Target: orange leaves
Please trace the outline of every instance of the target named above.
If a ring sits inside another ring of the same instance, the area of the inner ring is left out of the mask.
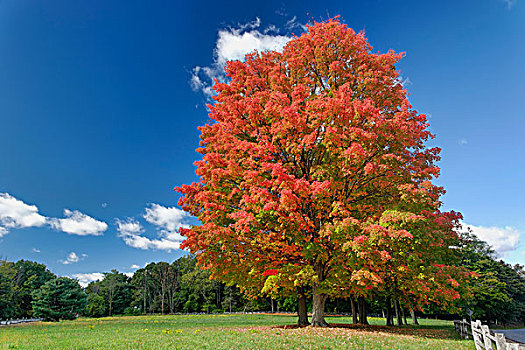
[[[372,287],[381,289],[395,271],[400,279],[413,279],[428,269],[419,267],[441,262],[446,256],[445,248],[452,239],[456,216],[439,213],[439,197],[444,190],[430,182],[439,175],[439,168],[434,164],[439,158],[439,149],[425,147],[425,141],[434,136],[429,132],[426,117],[413,109],[404,90],[397,80],[399,74],[395,67],[404,54],[391,51],[384,54],[373,53],[363,33],[357,34],[335,18],[308,26],[308,32],[290,41],[281,53],[274,52],[252,53],[243,61],[228,62],[226,69],[231,81],[225,84],[217,83],[214,88],[218,92],[209,114],[211,122],[199,128],[201,132],[200,152],[204,157],[195,163],[200,182],[176,188],[182,195],[179,204],[199,219],[202,224],[183,231],[187,239],[183,245],[198,255],[199,261],[224,280],[242,284],[248,290],[261,289],[268,271],[278,271],[284,278],[272,278],[272,288],[289,288],[299,270],[317,271],[303,276],[300,283],[325,283],[328,288],[350,290],[355,287],[364,293]],[[253,278],[237,276],[248,271]],[[422,293],[414,289],[406,293]]]

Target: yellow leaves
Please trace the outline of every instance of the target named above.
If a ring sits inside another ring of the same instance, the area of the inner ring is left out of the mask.
[[[278,275],[270,276],[267,278],[261,291],[261,293],[265,294],[269,294],[278,293],[279,291],[279,287],[278,283],[280,280],[280,274]]]

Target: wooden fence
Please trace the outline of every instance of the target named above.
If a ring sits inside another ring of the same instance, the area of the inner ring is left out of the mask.
[[[456,331],[465,339],[473,338],[477,350],[525,350],[525,344],[512,341],[505,338],[504,334],[491,332],[487,325],[482,325],[481,320],[473,321],[469,324],[466,320],[459,321],[455,320],[454,324]]]
[[[21,323],[34,322],[41,321],[44,319],[38,318],[23,318],[25,319],[6,320],[0,320],[0,326],[9,325],[19,324]]]

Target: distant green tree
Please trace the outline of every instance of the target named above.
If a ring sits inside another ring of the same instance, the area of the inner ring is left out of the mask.
[[[130,283],[130,278],[124,274],[114,269],[110,272],[104,274],[104,279],[97,283],[100,287],[100,293],[105,299],[107,315],[124,314],[125,309],[131,305],[132,299],[132,286]]]
[[[0,265],[0,319],[8,319],[13,317],[15,313],[14,305],[13,301],[14,295],[11,282],[4,270],[7,270],[6,266]]]
[[[15,263],[2,260],[0,263],[0,278],[2,286],[0,292],[0,300],[8,301],[6,306],[1,308],[0,313],[4,317],[32,317],[32,292],[40,288],[43,284],[51,279],[55,278],[55,275],[48,270],[45,265],[30,261],[20,260]]]
[[[106,312],[106,307],[104,297],[98,294],[94,293],[89,293],[87,296],[87,301],[84,313],[86,316],[93,317],[101,317],[105,316]]]
[[[33,299],[32,303],[34,316],[42,318],[49,321],[58,321],[62,319],[74,319],[78,313],[84,309],[86,301],[86,295],[76,280],[65,277],[60,277],[47,282],[38,290],[32,295]]]
[[[463,236],[463,244],[458,251],[461,257],[461,265],[476,273],[476,277],[471,280],[470,287],[472,298],[464,305],[464,309],[470,309],[473,313],[472,318],[480,319],[490,323],[495,322],[502,323],[525,322],[525,275],[523,271],[523,266],[518,265],[512,266],[501,260],[497,261],[495,252],[488,244],[467,231]]]
[[[33,291],[37,290],[48,281],[56,277],[56,276],[47,269],[45,265],[36,262],[24,260],[19,260],[13,265],[16,272],[14,278],[14,292],[15,302],[17,306],[18,313],[17,317],[31,317],[33,313],[32,306],[32,295]]]
[[[14,263],[3,260],[0,260],[0,319],[7,319],[15,317],[18,313],[18,308],[15,302],[14,284],[13,282],[16,272]]]

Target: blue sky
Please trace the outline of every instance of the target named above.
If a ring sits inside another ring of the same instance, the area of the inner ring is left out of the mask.
[[[389,49],[407,52],[399,66],[415,109],[430,116],[431,130],[438,136],[431,144],[442,147],[442,175],[437,182],[445,187],[444,209],[460,210],[474,231],[491,243],[508,262],[525,264],[525,158],[522,152],[525,129],[523,101],[525,94],[525,7],[522,1],[484,0],[444,2],[408,1],[342,1],[329,4],[321,1],[207,2],[28,1],[2,0],[0,10],[0,257],[14,260],[23,258],[46,263],[54,273],[87,279],[114,268],[129,273],[151,261],[171,261],[185,253],[178,249],[177,227],[195,222],[177,209],[178,195],[172,187],[196,180],[192,163],[197,159],[198,127],[208,121],[205,106],[211,76],[221,77],[221,65],[226,59],[239,58],[251,49],[279,48],[293,33],[300,34],[305,23],[339,15],[354,30],[364,30],[375,51],[385,52]]]

